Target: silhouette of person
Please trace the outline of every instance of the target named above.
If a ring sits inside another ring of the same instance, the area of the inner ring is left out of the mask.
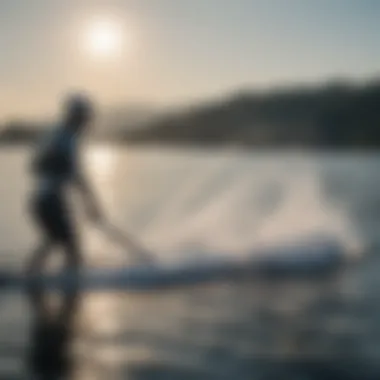
[[[94,222],[100,224],[103,219],[98,203],[78,161],[78,148],[79,138],[87,128],[92,120],[93,110],[91,102],[82,95],[73,95],[68,98],[64,105],[62,120],[54,130],[49,132],[38,146],[37,151],[32,162],[32,171],[36,181],[36,189],[33,193],[31,200],[31,209],[34,220],[41,230],[43,237],[39,245],[32,255],[27,267],[27,275],[37,275],[42,268],[51,250],[57,246],[63,248],[68,269],[76,272],[81,268],[82,256],[77,237],[77,231],[72,214],[72,210],[69,206],[68,197],[69,190],[73,188],[78,189],[81,194],[89,217]]]

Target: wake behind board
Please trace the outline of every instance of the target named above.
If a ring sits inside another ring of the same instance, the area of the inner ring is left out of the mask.
[[[278,277],[289,276],[293,278],[302,277],[321,276],[330,274],[341,266],[345,258],[345,252],[341,245],[336,242],[327,241],[316,244],[297,245],[264,250],[260,252],[253,252],[248,259],[242,260],[221,258],[206,262],[159,265],[144,267],[131,267],[108,270],[103,269],[95,270],[84,270],[79,278],[67,273],[41,276],[28,284],[37,284],[45,288],[62,290],[70,289],[77,281],[81,290],[88,291],[111,290],[155,290],[160,288],[190,285],[195,285],[207,282],[222,280],[233,280],[243,278]],[[0,288],[21,288],[26,285],[26,281],[16,274],[2,273],[0,277]]]

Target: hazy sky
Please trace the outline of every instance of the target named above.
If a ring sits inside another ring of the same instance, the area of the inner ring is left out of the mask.
[[[71,88],[87,89],[103,104],[122,104],[129,101],[169,104],[213,96],[242,88],[316,80],[338,76],[357,77],[369,77],[377,74],[380,62],[379,38],[380,34],[380,1],[376,0],[102,0],[0,0],[0,119],[14,115],[40,115],[54,112],[60,94]],[[127,43],[121,56],[98,57],[91,55],[86,47],[85,33],[94,16],[113,20],[122,26]]]

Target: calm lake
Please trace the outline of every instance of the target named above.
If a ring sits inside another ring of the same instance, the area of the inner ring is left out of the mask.
[[[313,235],[333,236],[349,246],[376,241],[380,230],[380,155],[359,153],[306,153],[301,151],[243,152],[231,150],[161,149],[98,146],[87,149],[83,160],[109,218],[115,224],[132,233],[162,261],[198,261],[217,256],[247,256],[255,247],[275,245]],[[290,367],[282,362],[296,360],[304,355],[321,361],[325,368],[336,355],[336,364],[353,357],[368,361],[374,366],[379,339],[373,342],[376,323],[365,319],[370,316],[374,322],[380,314],[375,306],[370,313],[361,315],[363,297],[355,298],[351,289],[366,279],[378,277],[366,267],[366,272],[351,274],[341,282],[289,284],[227,283],[164,292],[97,294],[85,296],[76,319],[76,332],[71,341],[75,370],[72,379],[129,379],[133,380],[168,379],[257,379],[294,378],[299,373],[309,376],[314,371]],[[0,217],[0,262],[3,268],[19,269],[39,238],[27,214],[28,191],[34,186],[28,174],[29,151],[24,148],[5,148],[0,151],[0,201],[2,213]],[[33,318],[24,296],[19,294],[0,294],[2,306],[0,310],[0,379],[23,379],[25,357],[30,349],[30,324]],[[81,223],[86,264],[90,266],[112,267],[128,264],[128,258],[123,251],[91,226]],[[82,216],[78,206],[78,218]]]

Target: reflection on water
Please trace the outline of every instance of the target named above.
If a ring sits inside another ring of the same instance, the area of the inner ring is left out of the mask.
[[[311,358],[318,360],[327,368],[331,360],[339,360],[358,355],[358,347],[348,341],[358,333],[358,320],[344,314],[345,298],[335,292],[335,282],[319,284],[302,283],[274,284],[260,282],[240,283],[236,282],[163,293],[151,293],[138,296],[109,294],[88,296],[84,304],[89,313],[94,304],[102,317],[92,317],[91,322],[87,313],[82,314],[84,327],[81,332],[81,348],[78,352],[79,365],[78,379],[86,378],[101,379],[107,376],[117,379],[140,379],[147,380],[179,378],[190,379],[222,379],[226,378],[248,379],[261,372],[265,374],[269,369],[282,378],[294,378],[283,376],[281,363],[305,362]],[[277,371],[269,367],[267,361],[277,366]],[[327,291],[331,295],[322,297]]]
[[[59,305],[56,307],[51,307],[46,293],[41,289],[30,289],[29,296],[32,309],[32,319],[29,351],[27,358],[27,370],[31,378],[35,378],[43,380],[64,378],[63,379],[73,378],[74,361],[71,346],[75,335],[74,326],[74,322],[79,300],[78,290],[73,289],[72,291],[62,295],[59,300]]]
[[[378,360],[380,304],[378,297],[380,263],[376,257],[356,268],[350,268],[327,280],[295,282],[234,281],[187,289],[174,289],[164,292],[95,294],[85,295],[75,321],[76,335],[70,340],[69,330],[63,331],[58,318],[46,320],[37,308],[29,308],[22,294],[0,294],[0,353],[1,359],[0,378],[22,379],[28,352],[42,352],[38,347],[45,339],[29,339],[31,327],[44,337],[58,333],[64,341],[71,340],[72,348],[68,351],[75,357],[73,379],[122,379],[141,380],[176,379],[325,379],[334,378],[369,379],[371,374],[379,374]],[[379,235],[380,220],[377,216],[379,173],[379,156],[305,155],[299,153],[249,154],[183,151],[153,151],[98,148],[87,154],[88,166],[110,217],[115,223],[134,233],[156,252],[159,260],[202,260],[211,255],[245,255],[256,244],[276,243],[314,232],[326,232],[337,236],[347,243],[357,238],[370,240]],[[1,151],[0,175],[12,174],[0,189],[4,210],[0,231],[1,261],[5,267],[19,266],[35,237],[21,201],[29,184],[24,174],[26,159],[25,151]],[[127,265],[128,257],[97,231],[84,228],[87,265],[100,266]],[[39,315],[41,330],[32,319]]]

